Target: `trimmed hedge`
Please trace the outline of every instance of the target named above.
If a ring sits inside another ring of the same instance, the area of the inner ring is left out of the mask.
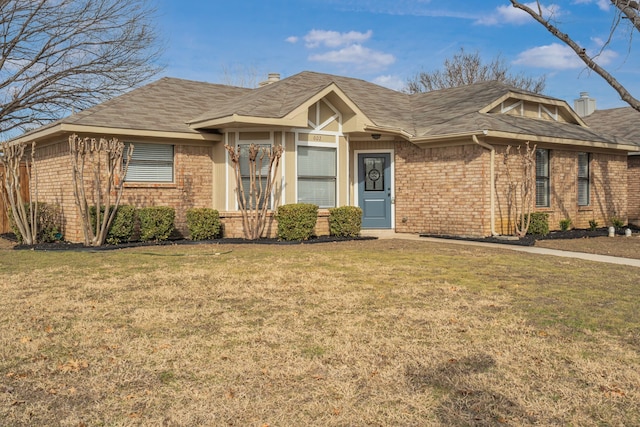
[[[219,237],[221,232],[221,223],[218,210],[208,208],[193,208],[186,211],[186,219],[190,237],[191,240],[205,240]]]
[[[341,207],[329,209],[329,226],[331,235],[341,237],[356,237],[360,234],[362,222],[362,210],[360,207],[350,206],[343,206]]]
[[[53,205],[38,201],[37,206],[38,211],[36,220],[37,222],[37,237],[36,241],[39,243],[50,243],[62,239],[60,224],[60,213],[58,205]],[[11,228],[19,243],[23,243],[23,238],[19,230],[15,224],[11,209],[8,213]],[[28,217],[30,218],[31,213],[30,209],[30,205],[28,202],[23,204]]]
[[[119,205],[112,223],[107,233],[106,240],[107,243],[116,245],[123,242],[129,242],[133,235],[136,221],[137,211],[135,207],[130,205]],[[94,232],[96,232],[96,206],[91,206],[89,211],[91,224]],[[105,210],[103,205],[101,208],[101,219],[102,221]]]
[[[278,222],[278,238],[286,241],[299,240],[307,240],[312,236],[317,220],[318,211],[319,207],[317,205],[305,203],[299,203],[295,204],[290,204],[281,206],[277,208],[276,218]]]
[[[174,229],[175,213],[175,209],[170,207],[152,207],[140,208],[138,211],[138,216],[140,223],[140,241],[160,241],[167,240],[173,231]]]
[[[531,222],[527,234],[538,235],[545,235],[549,234],[549,214],[542,212],[535,212],[530,214],[531,218]],[[525,217],[526,222],[527,217]]]

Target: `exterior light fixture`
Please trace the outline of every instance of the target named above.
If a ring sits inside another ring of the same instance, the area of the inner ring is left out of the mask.
[[[373,133],[375,134],[371,134],[372,139],[377,140],[381,138],[381,134],[377,133]]]

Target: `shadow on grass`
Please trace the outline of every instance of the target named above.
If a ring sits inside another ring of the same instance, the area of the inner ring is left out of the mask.
[[[435,367],[428,367],[418,363],[412,364],[405,367],[405,378],[409,389],[416,393],[423,393],[433,389],[440,393],[444,394],[436,410],[436,414],[442,425],[466,425],[483,426],[512,424],[514,422],[522,422],[535,423],[535,419],[528,414],[522,407],[502,394],[481,388],[477,384],[482,382],[471,380],[476,376],[490,371],[496,364],[494,358],[487,354],[481,353],[458,359],[453,358]]]

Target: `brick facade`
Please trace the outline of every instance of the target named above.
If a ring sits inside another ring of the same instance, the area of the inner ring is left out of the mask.
[[[440,235],[481,236],[490,233],[489,168],[489,152],[478,145],[465,145],[453,147],[422,149],[408,142],[397,142],[395,153],[395,188],[396,232],[424,233]]]
[[[243,238],[244,236],[242,221],[242,217],[240,212],[221,212],[220,216],[223,226],[223,238]],[[329,235],[329,213],[328,209],[320,209],[318,212],[318,217],[314,232],[315,236],[324,236]],[[269,238],[277,238],[277,220],[274,218],[272,213],[268,213],[267,222],[262,237]]]
[[[397,142],[395,156],[395,186],[396,231],[442,235],[475,236],[487,236],[491,234],[490,165],[490,151],[477,145],[464,145],[453,147],[423,149],[406,142]],[[590,205],[578,206],[577,196],[578,166],[578,151],[550,149],[550,206],[546,208],[533,208],[533,211],[548,212],[550,230],[558,230],[560,221],[570,217],[574,228],[588,228],[591,220],[596,221],[600,227],[610,225],[612,217],[627,219],[627,156],[622,154],[590,153]],[[511,235],[515,216],[514,204],[509,207],[507,196],[509,184],[504,156],[507,147],[496,145],[495,168],[495,233]],[[512,149],[510,158],[512,181],[515,177],[517,152]],[[531,201],[535,205],[535,190]],[[631,203],[639,203],[633,197]]]
[[[212,203],[213,176],[212,169],[211,146],[176,144],[174,152],[174,183],[164,184],[141,184],[136,183],[126,184],[120,204],[128,204],[138,207],[167,206],[176,208],[175,236],[186,236],[188,232],[186,225],[186,210],[193,207],[211,207]],[[63,235],[66,240],[73,242],[80,242],[84,240],[81,224],[74,197],[68,142],[64,141],[46,145],[37,149],[37,168],[38,200],[58,205],[61,211]]]
[[[395,231],[400,232],[423,233],[439,235],[486,236],[491,235],[491,182],[490,151],[476,144],[424,149],[405,141],[396,141],[394,145],[395,183]],[[602,226],[610,225],[612,217],[626,218],[640,217],[640,195],[636,189],[640,187],[640,156],[627,159],[627,155],[602,152],[591,153],[590,166],[590,206],[577,206],[577,151],[562,150],[551,147],[550,152],[550,207],[536,209],[548,213],[551,230],[558,229],[560,220],[570,217],[575,228],[588,228],[590,219]],[[167,184],[151,184],[131,183],[126,185],[122,203],[138,207],[155,206],[170,206],[176,209],[176,237],[188,237],[186,222],[186,210],[193,207],[213,207],[214,186],[224,186],[225,182],[214,182],[212,145],[177,143],[174,150],[174,182]],[[82,241],[83,237],[73,194],[68,148],[68,143],[64,141],[38,147],[37,164],[38,200],[60,205],[64,236],[67,241]],[[505,145],[495,145],[495,231],[499,234],[510,234],[512,225],[506,195],[508,189],[504,161]],[[225,237],[243,237],[240,212],[220,212]],[[320,211],[316,232],[317,236],[329,234],[327,209]],[[276,237],[277,230],[276,222],[270,215],[264,237]]]

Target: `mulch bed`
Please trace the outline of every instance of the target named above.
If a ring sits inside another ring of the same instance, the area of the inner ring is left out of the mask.
[[[170,246],[185,245],[218,244],[240,244],[285,245],[314,244],[360,240],[372,240],[377,238],[364,236],[358,237],[319,236],[306,240],[285,241],[273,238],[263,238],[255,240],[251,240],[239,238],[226,238],[196,241],[185,239],[178,239],[163,241],[137,242],[132,242],[115,245],[107,244],[97,247],[88,247],[81,243],[73,243],[62,241],[32,245],[17,244],[12,249],[17,250],[58,251],[104,251],[140,247]],[[17,242],[16,236],[12,233],[1,234],[0,237],[13,242]]]
[[[537,241],[546,240],[569,239],[575,239],[608,236],[608,228],[604,227],[593,230],[581,229],[576,229],[565,231],[553,231],[546,235],[527,235],[523,237],[506,236],[502,236],[479,238],[439,235],[425,234],[421,234],[421,237],[430,237],[457,240],[475,241],[479,242],[496,243],[512,245],[529,246],[533,246]],[[624,228],[615,232],[619,235],[624,235]]]

